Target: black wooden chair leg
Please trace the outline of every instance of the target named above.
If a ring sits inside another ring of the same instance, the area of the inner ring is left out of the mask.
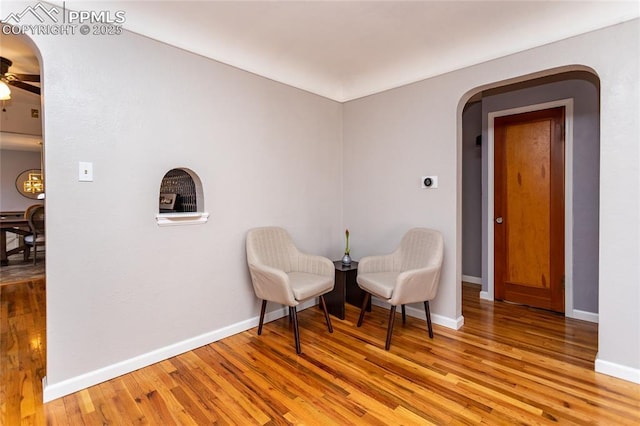
[[[393,305],[390,310],[389,322],[386,341],[385,348],[385,350],[389,350],[391,341],[395,316],[397,306]]]
[[[402,318],[403,326],[406,322],[406,311],[405,306],[403,303],[401,306],[402,316]]]
[[[433,332],[431,319],[430,312],[429,301],[425,301],[424,303],[428,329],[429,337],[433,339]]]
[[[365,292],[365,296],[363,299],[363,301],[359,318],[357,323],[357,327],[361,327],[364,317],[366,308],[371,297],[371,293]]]
[[[262,331],[265,313],[266,309],[267,301],[263,299],[262,304],[260,316],[258,331],[257,335],[261,335]]]
[[[297,310],[295,306],[294,307],[290,307],[291,313],[293,319],[294,331],[294,336],[296,349],[296,353],[299,354],[301,353],[301,350],[299,334],[298,323]]]
[[[324,298],[321,294],[320,298],[325,317],[326,322],[330,333],[333,333],[333,329],[330,318]]]

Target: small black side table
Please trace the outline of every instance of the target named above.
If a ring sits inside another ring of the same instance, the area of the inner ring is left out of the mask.
[[[334,262],[335,270],[335,285],[333,290],[324,296],[328,312],[333,315],[341,319],[345,319],[345,302],[361,308],[365,292],[359,288],[356,281],[357,275],[358,262],[352,261],[350,265],[345,265],[339,260]],[[367,306],[367,310],[371,312],[371,300]]]

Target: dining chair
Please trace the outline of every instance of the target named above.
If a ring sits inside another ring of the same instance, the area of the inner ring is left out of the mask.
[[[25,210],[23,215],[24,219],[28,221],[31,211],[37,207],[38,207],[42,204],[35,204],[31,205]],[[29,260],[30,256],[30,246],[25,243],[25,249],[23,253],[24,260],[25,262]],[[23,244],[24,242],[24,237],[31,234],[30,233],[31,231],[29,227],[29,234],[24,235],[26,236],[21,236],[21,240]]]
[[[37,259],[37,246],[45,246],[45,210],[44,205],[35,205],[29,207],[25,213],[27,219],[31,230],[31,234],[24,236],[24,242],[26,246],[33,247],[33,261],[35,266]],[[28,253],[26,257],[28,258]]]
[[[259,324],[257,334],[261,336],[267,301],[278,303],[289,307],[289,316],[293,323],[295,345],[297,355],[301,352],[297,313],[297,306],[301,303],[312,298],[319,297],[329,332],[333,330],[323,295],[334,289],[335,269],[332,261],[324,257],[303,253],[296,248],[290,235],[285,229],[278,227],[262,227],[249,230],[246,237],[246,245],[247,261],[254,290],[256,295],[262,302]]]
[[[430,312],[429,301],[436,297],[443,258],[443,251],[444,247],[443,238],[439,231],[425,228],[415,228],[410,230],[404,235],[398,248],[391,254],[363,257],[358,264],[357,280],[358,286],[366,292],[357,325],[359,328],[362,324],[367,305],[372,295],[386,302],[391,305],[385,346],[385,350],[389,350],[391,342],[395,316],[397,306],[401,304],[403,325],[406,321],[405,304],[422,302],[424,306],[429,337],[433,339],[433,333]]]

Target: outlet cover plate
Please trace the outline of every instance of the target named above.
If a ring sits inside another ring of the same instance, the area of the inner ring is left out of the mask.
[[[93,163],[89,162],[79,162],[79,175],[78,177],[79,181],[84,182],[92,182],[93,180]]]

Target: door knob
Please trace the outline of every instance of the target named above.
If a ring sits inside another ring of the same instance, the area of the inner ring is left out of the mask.
[[[503,223],[503,219],[502,217],[498,217],[495,219],[496,223],[501,224]]]

